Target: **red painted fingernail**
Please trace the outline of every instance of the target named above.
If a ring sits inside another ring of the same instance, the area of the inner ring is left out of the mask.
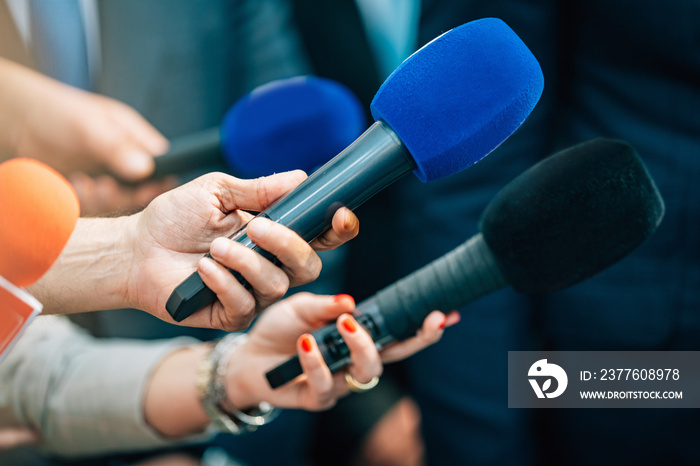
[[[439,324],[438,328],[440,329],[444,329],[446,324],[446,317],[443,317],[443,319],[441,323]]]
[[[334,296],[334,301],[335,303],[339,303],[342,299],[343,300],[347,299],[351,301],[354,306],[355,301],[353,297],[348,294],[339,294]]]
[[[350,316],[344,313],[343,318],[341,324],[348,332],[352,333],[356,332],[357,328],[354,319]]]
[[[301,337],[301,347],[303,351],[307,353],[311,352],[313,346],[311,340],[311,336],[308,334],[306,334]]]

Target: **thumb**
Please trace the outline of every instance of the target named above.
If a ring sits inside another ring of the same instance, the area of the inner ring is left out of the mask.
[[[110,170],[121,178],[128,181],[138,181],[143,179],[152,174],[155,168],[155,164],[152,156],[142,150],[131,147],[121,148],[111,157],[105,162]]]
[[[303,331],[308,331],[321,325],[324,325],[335,320],[341,315],[345,313],[352,313],[355,309],[355,300],[349,295],[345,294],[341,294],[333,296],[315,295],[308,293],[297,293],[286,300],[289,305],[294,311],[305,325],[312,327]]]
[[[260,211],[264,210],[274,202],[279,199],[298,186],[307,176],[303,171],[299,170],[279,173],[264,177],[253,179],[240,179],[228,175],[217,180],[221,187],[218,191],[220,201],[224,210],[230,212],[237,209]]]

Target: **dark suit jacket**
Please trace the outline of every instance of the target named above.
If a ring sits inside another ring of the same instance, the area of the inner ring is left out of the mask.
[[[99,23],[101,46],[101,72],[93,90],[129,104],[141,113],[169,138],[217,125],[225,112],[240,96],[254,87],[270,80],[307,72],[306,59],[298,45],[286,1],[249,0],[192,2],[187,0],[121,0],[117,2],[98,0]],[[0,55],[29,66],[33,64],[31,53],[24,47],[5,2],[0,0]]]
[[[523,39],[541,63],[545,78],[545,92],[535,111],[519,131],[491,155],[466,172],[437,183],[420,186],[411,179],[403,185],[394,221],[400,223],[399,256],[403,275],[459,244],[475,231],[479,214],[493,194],[527,166],[558,149],[598,136],[620,138],[634,145],[655,179],[666,204],[666,215],[658,231],[634,253],[591,280],[550,296],[531,298],[500,292],[463,308],[463,322],[448,331],[441,342],[410,359],[410,381],[422,409],[429,464],[631,464],[696,463],[699,457],[694,438],[699,434],[694,415],[686,410],[556,410],[508,410],[507,405],[507,351],[531,349],[583,350],[700,350],[700,192],[697,181],[700,177],[700,38],[700,2],[694,0],[642,3],[629,0],[575,2],[566,0],[527,0],[475,1],[423,0],[422,42],[454,26],[479,17],[494,16],[504,19]]]

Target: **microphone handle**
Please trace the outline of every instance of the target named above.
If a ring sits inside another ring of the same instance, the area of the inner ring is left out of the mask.
[[[360,138],[338,155],[319,169],[289,194],[258,215],[286,226],[308,242],[312,240],[329,228],[334,214],[342,206],[353,210],[384,188],[414,169],[415,163],[410,154],[393,130],[385,123],[380,121],[374,123]],[[216,299],[215,294],[205,286],[198,273],[194,272],[173,291],[166,304],[166,308],[175,321],[179,322]],[[245,224],[230,237],[276,263],[276,258],[253,243],[247,236]],[[241,274],[231,271],[244,286],[249,286]]]
[[[496,262],[494,255],[484,240],[483,235],[479,233],[455,249],[384,289],[358,305],[355,315],[357,321],[368,331],[379,351],[391,342],[404,340],[416,334],[428,314],[434,310],[447,311],[458,308],[505,286],[507,282]],[[340,370],[351,362],[349,350],[337,329],[336,324],[332,323],[312,332],[325,361],[332,372]],[[272,388],[278,388],[302,374],[302,369],[297,355],[266,373],[267,380]]]
[[[155,169],[150,178],[155,179],[171,175],[181,174],[185,172],[222,163],[224,159],[220,147],[220,134],[218,126],[189,135],[178,138],[172,141],[171,146],[168,152],[154,159]]]
[[[220,146],[220,139],[219,128],[216,127],[185,136],[179,137],[171,141],[170,149],[165,153],[154,158],[154,172],[145,180],[133,181],[120,179],[120,183],[127,186],[138,186],[146,181],[159,179],[167,176],[181,174],[191,170],[221,165],[224,159]],[[91,176],[99,176],[106,175],[115,176],[112,171],[101,170],[92,172]]]

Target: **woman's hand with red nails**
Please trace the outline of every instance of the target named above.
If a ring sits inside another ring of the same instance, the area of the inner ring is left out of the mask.
[[[458,323],[461,319],[460,314],[456,311],[452,311],[447,314],[437,311],[433,311],[425,319],[421,328],[414,337],[388,346],[382,350],[381,354],[383,362],[388,363],[404,359],[413,354],[439,341],[443,334],[445,329]]]
[[[272,306],[258,319],[249,333],[249,340],[237,349],[229,361],[227,373],[228,384],[226,388],[230,404],[239,409],[254,406],[264,401],[281,408],[297,408],[316,411],[331,408],[338,399],[349,392],[342,374],[332,374],[326,365],[315,341],[309,333],[344,314],[354,312],[354,302],[350,299],[336,299],[332,296],[319,296],[306,293],[299,293]],[[264,373],[297,353],[305,374],[285,386],[274,390],[268,384]],[[379,375],[381,368],[380,358],[375,348],[373,352],[364,356],[363,362],[371,376]],[[365,332],[364,338],[370,338]],[[356,332],[362,338],[361,332]]]
[[[444,314],[436,310],[427,317],[422,328],[415,337],[395,344],[379,353],[370,336],[351,314],[355,309],[355,302],[349,295],[321,296],[304,293],[299,293],[270,307],[258,320],[249,333],[249,340],[238,348],[228,363],[227,378],[227,394],[231,408],[242,409],[255,406],[264,400],[276,407],[315,410],[327,409],[333,406],[339,398],[349,393],[344,370],[332,375],[311,332],[335,320],[338,329],[348,346],[352,362],[346,370],[362,385],[383,374],[383,362],[393,361],[404,358],[439,340],[445,328],[459,322],[459,314],[455,312]],[[291,382],[276,389],[270,389],[265,373],[297,353],[304,373]]]

